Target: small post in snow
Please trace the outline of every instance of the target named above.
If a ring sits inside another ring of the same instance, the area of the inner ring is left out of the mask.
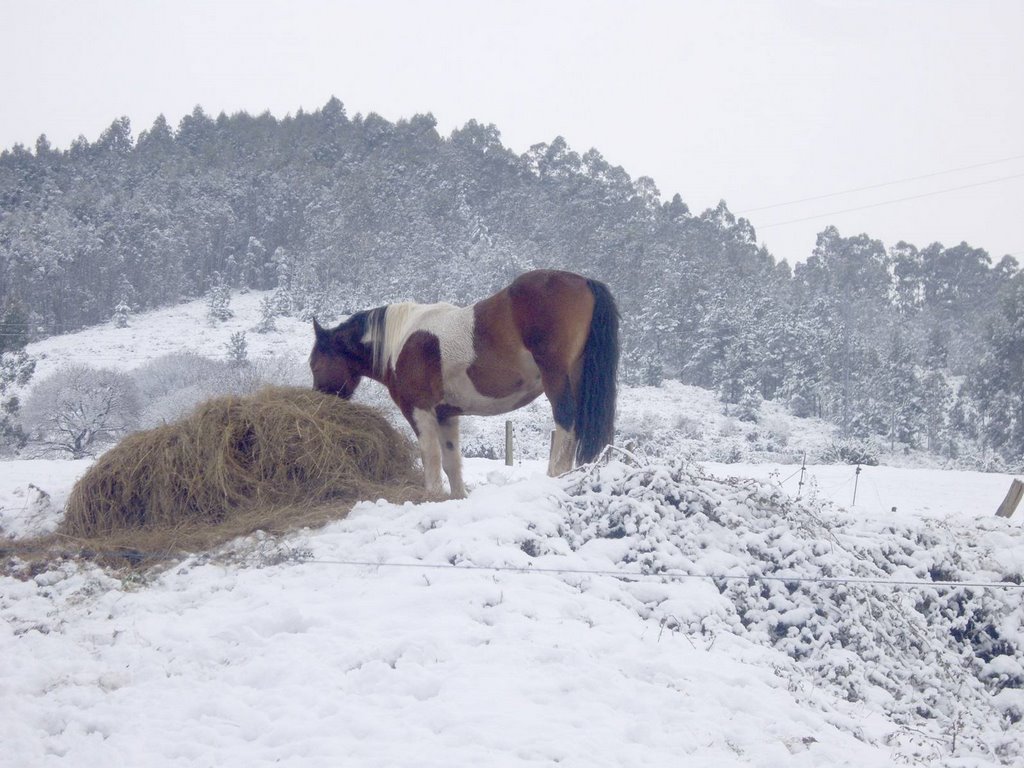
[[[859,463],[856,468],[855,475],[855,484],[852,505],[850,506],[855,506],[859,479],[859,476],[862,470],[861,466]]]
[[[506,420],[505,425],[505,462],[506,466],[513,466],[513,429],[511,420]]]
[[[1009,518],[1015,511],[1024,496],[1024,483],[1019,479],[1014,479],[1008,492],[1004,500],[996,512],[997,516]]]
[[[806,468],[806,451],[804,451],[802,460],[802,464],[800,472],[800,478],[798,484],[798,493],[796,497],[797,501],[801,498]]]

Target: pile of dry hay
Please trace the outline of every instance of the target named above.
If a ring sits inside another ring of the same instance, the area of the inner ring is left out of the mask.
[[[249,397],[228,396],[208,401],[179,422],[130,435],[102,456],[74,486],[58,536],[100,553],[127,549],[142,553],[202,550],[255,530],[279,532],[343,517],[356,500],[384,498],[393,501],[423,500],[422,476],[415,467],[412,445],[375,410],[311,390],[292,388],[269,388]]]

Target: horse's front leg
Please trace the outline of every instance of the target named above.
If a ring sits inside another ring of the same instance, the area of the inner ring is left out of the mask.
[[[441,474],[441,462],[442,458],[440,429],[438,421],[433,412],[414,408],[410,420],[418,439],[424,473],[425,486],[428,493],[437,494],[443,494],[443,488]]]
[[[461,455],[459,436],[459,417],[454,414],[438,420],[440,433],[442,464],[450,484],[452,498],[465,498],[467,494],[463,483]]]

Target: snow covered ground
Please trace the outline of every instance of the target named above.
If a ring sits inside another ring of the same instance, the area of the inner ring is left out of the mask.
[[[519,457],[513,467],[485,458],[467,459],[468,500],[417,505],[362,502],[342,521],[278,539],[254,536],[149,573],[114,573],[69,561],[0,578],[0,766],[144,766],[647,765],[767,766],[1020,765],[1024,757],[1024,590],[1024,509],[1009,520],[993,517],[1011,477],[917,467],[810,465],[801,479],[798,457],[833,440],[826,424],[792,419],[768,404],[757,426],[737,422],[708,393],[671,383],[662,388],[622,392],[620,433],[639,442],[640,465],[620,461],[553,480],[542,474],[546,416],[541,403],[519,413],[516,430]],[[215,328],[206,323],[201,302],[133,319],[131,327],[94,329],[33,344],[41,378],[68,361],[129,369],[183,347],[223,358],[229,334],[255,326],[259,293],[234,299],[235,318]],[[89,461],[0,461],[0,534],[13,537],[53,528],[72,485]],[[247,334],[250,358],[271,354],[293,361],[297,384],[312,335],[304,324],[279,318],[276,334]],[[466,420],[468,449],[493,451],[502,420]],[[691,462],[740,453],[744,463]],[[967,588],[928,584],[952,581],[992,585]]]

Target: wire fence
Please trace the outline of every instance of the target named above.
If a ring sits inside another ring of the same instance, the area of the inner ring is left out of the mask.
[[[524,565],[479,565],[468,563],[403,562],[322,558],[286,552],[278,553],[279,561],[299,565],[317,565],[375,570],[398,569],[416,569],[447,572],[596,577],[609,577],[629,582],[652,581],[666,582],[698,580],[716,582],[811,584],[830,586],[848,585],[940,589],[956,589],[969,588],[999,590],[1024,590],[1024,583],[1009,581],[994,582],[980,579],[951,580],[895,579],[846,576],[822,576],[767,574],[713,574],[666,570],[650,572],[625,570],[616,568],[596,569]],[[163,562],[184,562],[190,556],[172,552],[149,552],[131,549],[108,550],[7,547],[0,547],[0,558],[42,556],[93,559],[121,560],[133,566],[148,566]]]
[[[698,574],[676,571],[661,571],[649,573],[624,571],[620,569],[584,569],[535,566],[487,566],[468,564],[428,563],[380,563],[372,561],[317,559],[299,561],[312,564],[375,568],[425,568],[435,570],[481,571],[499,573],[598,576],[612,577],[623,580],[655,580],[668,581],[701,580],[716,582],[777,582],[799,584],[804,583],[834,585],[860,585],[929,588],[971,588],[1024,590],[1024,583],[973,580],[969,581],[943,581],[895,579],[877,579],[858,577],[797,576],[753,574]]]

